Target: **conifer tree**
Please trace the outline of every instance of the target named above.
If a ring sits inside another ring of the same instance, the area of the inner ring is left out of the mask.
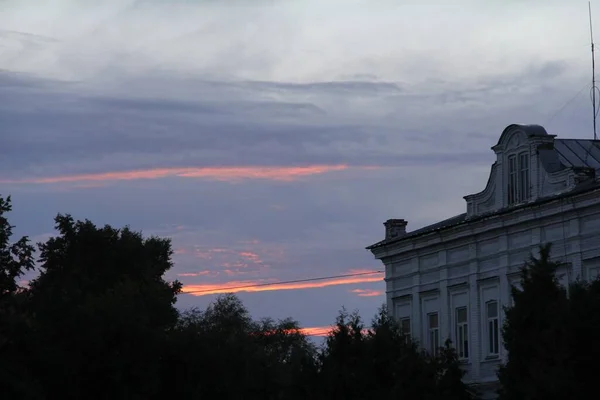
[[[551,244],[540,246],[538,259],[532,255],[521,269],[521,288],[513,287],[511,292],[514,305],[505,308],[505,319],[502,331],[504,345],[508,353],[507,363],[501,367],[498,374],[501,385],[500,400],[563,400],[569,398],[570,392],[569,345],[568,302],[566,290],[558,282],[556,272],[560,264],[551,260]]]

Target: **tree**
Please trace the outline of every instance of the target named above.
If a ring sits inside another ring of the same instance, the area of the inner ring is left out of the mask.
[[[463,382],[463,378],[466,372],[461,368],[457,352],[451,345],[451,341],[447,340],[435,360],[436,380],[436,391],[435,398],[449,400],[474,400],[478,398],[477,392]]]
[[[417,344],[404,335],[397,321],[388,314],[386,307],[382,306],[372,321],[371,328],[365,331],[360,318],[357,313],[348,314],[345,310],[341,311],[322,351],[321,358],[321,398],[368,399],[374,398],[393,399],[420,399],[431,400],[444,399],[469,400],[475,397],[461,380],[464,374],[460,367],[457,355],[448,341],[438,356],[434,357],[420,350]]]
[[[302,333],[297,321],[287,318],[276,322],[268,317],[258,322],[256,329],[256,333],[253,338],[259,347],[259,353],[267,370],[268,379],[263,384],[271,389],[268,394],[269,398],[287,400],[313,398],[315,391],[314,385],[317,377],[316,350],[315,346],[309,342],[306,335]]]
[[[161,354],[168,332],[176,323],[178,314],[174,306],[181,285],[177,282],[167,283],[162,277],[172,266],[170,240],[153,237],[145,240],[141,234],[127,228],[117,229],[107,226],[99,228],[89,221],[76,221],[69,215],[58,215],[55,220],[58,235],[39,245],[41,253],[40,275],[30,283],[29,291],[32,329],[28,338],[28,358],[48,398],[81,398],[86,397],[144,399],[151,398],[160,387]]]
[[[173,307],[182,284],[165,281],[164,275],[171,267],[171,241],[154,237],[146,238],[128,228],[98,227],[88,220],[76,222],[70,215],[59,215],[55,218],[57,235],[40,245],[39,275],[25,287],[20,287],[18,281],[25,271],[33,269],[33,249],[26,237],[11,244],[12,227],[3,215],[10,210],[10,199],[0,199],[0,393],[10,398],[43,399],[115,398],[120,399],[207,398],[284,400],[323,399],[419,398],[426,400],[442,398],[463,400],[466,393],[456,355],[448,344],[439,357],[432,357],[420,351],[416,344],[403,335],[398,324],[382,307],[367,331],[358,313],[341,312],[320,353],[293,319],[276,320],[266,318],[256,321],[235,295],[220,296],[204,310],[193,309],[180,313]]]
[[[569,356],[568,376],[572,381],[570,387],[572,399],[597,398],[598,368],[597,363],[600,358],[600,279],[598,278],[590,282],[579,281],[571,285],[569,292],[569,318],[566,324],[569,329]]]
[[[499,394],[501,400],[541,399],[568,399],[572,393],[573,372],[569,366],[569,350],[571,334],[569,330],[569,306],[566,291],[559,283],[555,274],[560,264],[551,260],[551,245],[540,246],[538,259],[532,256],[521,269],[521,289],[512,287],[513,306],[505,308],[505,321],[502,331],[504,345],[508,352],[508,359],[506,364],[500,368],[498,375],[502,387]]]
[[[18,280],[26,271],[31,271],[34,267],[34,261],[33,257],[34,249],[30,243],[28,237],[23,237],[14,243],[10,243],[13,227],[4,215],[12,210],[11,200],[10,196],[4,199],[0,196],[0,308],[4,305],[16,294],[22,290]],[[6,308],[2,307],[0,311],[6,311]]]
[[[336,323],[326,340],[326,344],[320,355],[320,390],[321,398],[336,399],[370,399],[365,377],[368,368],[366,362],[368,357],[367,352],[366,338],[363,332],[364,326],[360,317],[356,311],[350,314],[343,308],[336,319]]]
[[[23,358],[23,352],[19,345],[19,338],[23,335],[27,320],[25,316],[24,297],[24,288],[20,286],[19,279],[28,271],[34,269],[33,247],[26,236],[11,244],[13,229],[5,215],[12,210],[10,196],[5,199],[0,196],[0,393],[9,398],[35,398],[37,394],[29,372]]]
[[[183,313],[171,337],[170,353],[165,364],[171,369],[164,372],[164,379],[173,383],[170,397],[193,398],[197,397],[239,399],[257,398],[266,399],[299,399],[312,398],[313,381],[316,370],[314,348],[300,330],[296,321],[288,319],[276,322],[270,319],[253,321],[241,301],[234,295],[221,296],[204,311],[193,309]]]

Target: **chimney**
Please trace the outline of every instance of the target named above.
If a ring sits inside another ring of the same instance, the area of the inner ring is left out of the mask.
[[[384,224],[386,229],[385,240],[389,240],[397,238],[402,236],[406,234],[406,230],[407,222],[403,219],[388,219]]]

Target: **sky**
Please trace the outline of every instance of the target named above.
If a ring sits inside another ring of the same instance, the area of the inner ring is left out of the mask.
[[[384,238],[383,222],[390,218],[406,218],[409,231],[466,211],[464,196],[484,189],[495,156],[491,150],[505,127],[514,123],[536,123],[562,138],[592,138],[591,63],[587,2],[504,0],[438,2],[392,0],[203,0],[105,0],[0,0],[0,195],[12,195],[15,233],[40,241],[53,236],[53,217],[61,212],[102,225],[110,224],[172,239],[174,267],[165,278],[181,280],[185,287],[176,307],[206,307],[219,293],[234,290],[255,317],[294,318],[311,333],[324,334],[342,307],[359,311],[367,323],[385,300],[383,276],[382,265],[364,248]],[[600,2],[592,2],[593,19],[600,30]]]

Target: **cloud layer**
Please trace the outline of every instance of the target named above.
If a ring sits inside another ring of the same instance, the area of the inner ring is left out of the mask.
[[[215,295],[233,286],[256,316],[297,317],[305,326],[327,327],[341,306],[362,309],[367,320],[384,300],[381,274],[282,284],[291,281],[348,274],[352,271],[382,269],[363,248],[383,238],[382,222],[391,217],[407,218],[410,230],[465,211],[463,196],[483,189],[494,157],[490,149],[504,128],[511,123],[539,123],[560,137],[591,137],[591,110],[586,88],[590,79],[587,8],[561,1],[532,2],[466,1],[444,6],[420,1],[183,1],[121,0],[98,2],[63,0],[49,4],[24,0],[4,0],[0,9],[0,194],[13,194],[17,232],[45,239],[52,231],[52,218],[58,211],[118,226],[127,224],[146,233],[172,237],[175,266],[168,279],[182,279],[188,294],[181,294],[179,307],[205,306]]]

